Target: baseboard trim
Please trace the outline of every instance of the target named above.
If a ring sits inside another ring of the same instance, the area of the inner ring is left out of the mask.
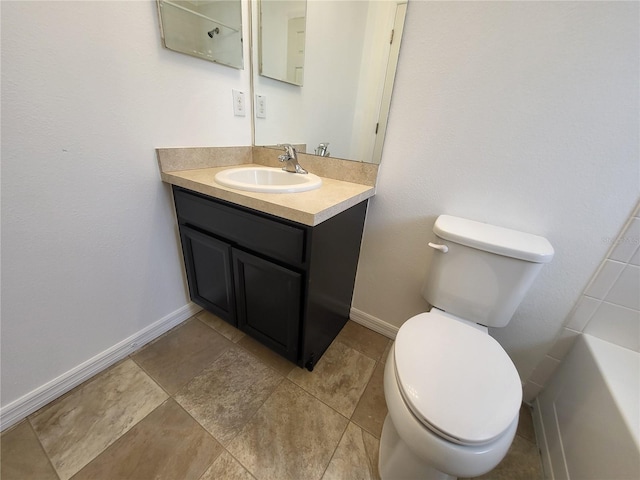
[[[122,359],[169,330],[199,312],[202,308],[192,303],[189,303],[118,343],[45,384],[28,393],[0,409],[0,432],[18,422],[32,413],[113,364]]]
[[[399,328],[378,318],[352,307],[350,311],[350,319],[391,339],[395,339]]]
[[[540,452],[543,470],[544,480],[554,480],[555,478],[551,464],[551,460],[549,446],[549,441],[542,417],[541,406],[538,398],[535,398],[532,402],[533,412],[534,434],[535,432],[536,442]]]

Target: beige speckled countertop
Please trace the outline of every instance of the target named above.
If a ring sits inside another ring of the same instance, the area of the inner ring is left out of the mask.
[[[181,187],[236,204],[310,226],[314,226],[351,207],[375,195],[375,177],[377,173],[377,166],[359,166],[359,162],[339,163],[348,161],[322,158],[318,160],[300,153],[300,162],[305,168],[321,177],[323,182],[320,188],[306,192],[290,193],[263,193],[243,191],[220,185],[213,179],[218,172],[230,168],[248,166],[277,166],[270,160],[271,155],[277,158],[278,151],[259,147],[237,147],[225,147],[217,150],[223,158],[213,159],[209,149],[158,149],[161,177],[164,182]],[[356,183],[327,176],[339,177],[342,169],[348,178],[363,181]],[[196,161],[192,155],[201,155],[211,160]],[[323,162],[322,168],[313,169],[313,161]],[[246,148],[258,150],[255,154],[247,153]],[[176,161],[176,157],[189,158],[185,162]],[[181,165],[187,168],[180,170]]]

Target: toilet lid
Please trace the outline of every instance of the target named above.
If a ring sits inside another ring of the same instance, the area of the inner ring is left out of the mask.
[[[416,417],[436,433],[456,443],[472,445],[486,443],[502,434],[518,415],[522,398],[522,390],[519,376],[510,358],[494,338],[453,316],[434,309],[430,312],[417,315],[404,323],[397,334],[394,351],[398,384],[405,400]]]

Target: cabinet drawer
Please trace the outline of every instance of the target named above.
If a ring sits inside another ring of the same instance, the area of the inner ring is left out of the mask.
[[[299,264],[304,263],[305,230],[256,215],[225,205],[214,200],[201,197],[178,189],[174,189],[176,208],[179,223],[195,226],[259,253],[291,263]]]

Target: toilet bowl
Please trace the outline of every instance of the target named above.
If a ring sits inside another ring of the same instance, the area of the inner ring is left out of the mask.
[[[428,243],[435,250],[423,291],[424,298],[433,306],[430,311],[413,316],[401,326],[387,360],[384,375],[384,389],[388,410],[380,442],[379,471],[383,480],[444,480],[482,475],[491,470],[504,458],[515,436],[522,398],[521,380],[511,359],[498,342],[488,334],[488,327],[502,327],[508,324],[543,265],[552,259],[554,252],[549,242],[543,237],[442,214],[433,225],[437,243]]]
[[[461,320],[454,319],[442,312],[433,309],[428,313],[419,314],[406,322],[388,356],[384,374],[384,389],[388,410],[381,439],[379,466],[382,479],[449,479],[482,475],[495,467],[503,458],[511,445],[517,428],[521,398],[521,387],[517,371],[497,342],[484,331]],[[426,333],[430,334],[428,345],[421,349],[419,337]],[[485,365],[490,361],[499,371],[482,369],[480,362]],[[486,337],[487,343],[477,341],[482,335]],[[403,378],[401,366],[408,370]],[[406,363],[413,356],[412,365]],[[466,338],[460,341],[460,332]]]

